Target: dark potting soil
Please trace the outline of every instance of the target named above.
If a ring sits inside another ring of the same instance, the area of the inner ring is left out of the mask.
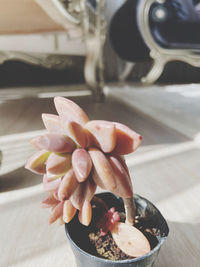
[[[89,238],[91,243],[95,246],[95,249],[97,253],[97,256],[100,256],[107,259],[115,261],[118,260],[132,259],[133,258],[129,256],[120,250],[113,239],[111,233],[110,235],[110,231],[106,236],[101,236],[100,231],[96,231],[89,234]]]
[[[97,226],[97,223],[104,213],[104,209],[98,205],[94,204],[92,205],[93,209],[93,216],[92,223],[93,227],[90,231],[88,235],[91,244],[93,248],[93,254],[96,256],[115,261],[120,260],[130,259],[134,258],[126,254],[122,251],[120,249],[116,244],[112,237],[111,233],[109,232],[104,236],[101,235],[100,231]],[[141,217],[137,214],[134,226],[140,230],[147,238],[150,244],[152,250],[158,243],[158,239],[155,237],[161,233],[155,228],[149,228],[146,224],[142,217]],[[120,221],[123,222],[125,221],[125,215],[123,212],[119,212],[120,216]]]

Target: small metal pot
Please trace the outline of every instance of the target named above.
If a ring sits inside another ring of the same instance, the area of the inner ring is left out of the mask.
[[[88,234],[91,230],[90,227],[86,227],[79,223],[77,216],[69,223],[65,224],[65,228],[67,236],[69,240],[74,254],[76,259],[77,267],[118,267],[148,267],[152,266],[158,255],[160,249],[162,245],[168,236],[169,230],[168,226],[165,220],[157,208],[150,202],[144,198],[137,195],[135,195],[136,210],[136,214],[140,215],[142,219],[144,224],[150,229],[158,229],[156,236],[149,234],[148,238],[151,245],[151,251],[147,254],[141,257],[127,260],[114,261],[108,260],[95,256],[93,250],[94,249],[91,245],[88,238]],[[123,203],[121,199],[110,193],[102,193],[96,195],[104,200],[109,207],[115,207],[119,211],[123,211]]]

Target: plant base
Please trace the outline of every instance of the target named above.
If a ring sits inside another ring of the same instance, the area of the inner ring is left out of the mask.
[[[126,267],[136,266],[139,267],[148,266],[152,266],[159,252],[161,246],[165,240],[168,234],[169,230],[167,224],[165,220],[161,214],[155,206],[147,200],[139,196],[135,195],[134,197],[136,205],[136,215],[140,218],[139,222],[139,226],[144,233],[145,231],[151,245],[151,249],[150,253],[138,258],[129,259],[116,261],[104,259],[97,256],[96,248],[90,241],[88,237],[89,233],[93,232],[93,226],[92,224],[88,227],[81,225],[78,220],[77,216],[68,224],[66,224],[66,233],[69,239],[74,253],[76,258],[77,267],[105,267],[121,266]],[[121,199],[110,193],[104,193],[96,195],[104,200],[109,207],[115,207],[119,211],[123,211],[123,203]]]

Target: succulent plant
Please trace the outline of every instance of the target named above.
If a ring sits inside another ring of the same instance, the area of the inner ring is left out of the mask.
[[[43,180],[44,190],[50,193],[49,197],[42,202],[42,207],[51,207],[52,211],[49,222],[52,223],[63,215],[64,222],[69,222],[73,217],[78,209],[79,211],[79,221],[85,225],[89,225],[92,215],[92,211],[90,202],[94,195],[97,185],[112,192],[121,197],[125,198],[129,198],[133,197],[133,192],[132,185],[128,169],[122,155],[133,152],[140,145],[142,138],[141,136],[124,125],[119,123],[100,120],[94,120],[90,121],[84,111],[76,104],[70,100],[62,97],[55,97],[55,106],[59,115],[46,114],[42,114],[42,118],[48,133],[31,140],[31,144],[40,150],[30,158],[26,164],[26,168],[36,173],[44,175]]]
[[[123,156],[136,150],[141,143],[143,137],[121,123],[101,120],[89,120],[85,112],[75,103],[68,99],[61,97],[55,97],[54,102],[58,115],[46,114],[42,114],[42,119],[48,132],[31,140],[31,144],[40,150],[28,160],[25,167],[35,173],[43,174],[43,186],[45,191],[49,192],[49,196],[42,201],[41,207],[46,208],[51,208],[51,213],[49,221],[50,224],[54,222],[61,217],[66,223],[70,222],[78,210],[79,212],[78,218],[81,223],[87,226],[91,223],[92,213],[91,201],[95,193],[97,186],[109,191],[123,198],[126,212],[126,222],[133,225],[135,214],[132,183],[128,169]]]

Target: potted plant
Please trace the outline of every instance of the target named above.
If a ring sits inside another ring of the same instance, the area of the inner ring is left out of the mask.
[[[134,194],[130,175],[123,155],[134,152],[142,142],[142,136],[121,123],[98,120],[89,121],[85,112],[75,103],[68,99],[61,97],[55,97],[54,101],[58,115],[42,114],[42,118],[48,133],[30,140],[39,151],[27,161],[26,168],[36,173],[43,175],[43,186],[45,191],[49,192],[48,197],[42,201],[41,207],[51,209],[49,224],[53,223],[60,218],[65,224],[66,232],[73,249],[78,267],[97,266],[152,266],[161,246],[168,235],[168,227],[166,222],[155,206],[147,200]],[[97,186],[110,192],[95,194]]]

